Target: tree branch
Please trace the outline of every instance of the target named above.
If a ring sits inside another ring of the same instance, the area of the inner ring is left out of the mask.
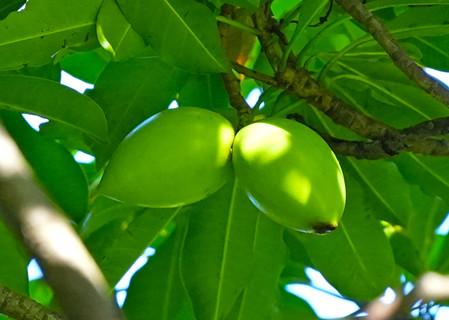
[[[270,76],[265,74],[248,68],[237,63],[233,63],[233,68],[239,73],[247,76],[255,80],[257,80],[268,85],[272,86],[276,86],[278,85],[276,79]]]
[[[251,109],[247,102],[241,94],[240,81],[232,72],[222,73],[222,78],[227,92],[229,97],[230,103],[237,111],[239,115],[239,126],[243,126],[248,122],[249,116]],[[218,22],[218,26],[223,46],[229,49],[229,45],[228,41],[234,40],[236,39],[229,39],[229,31],[227,30],[228,26],[222,22]],[[229,5],[223,5],[221,11],[222,16],[232,20],[233,11],[233,7]],[[234,53],[228,52],[228,56],[232,59],[236,58]]]
[[[356,110],[335,96],[330,92],[321,86],[317,81],[313,79],[309,72],[304,69],[296,67],[292,61],[297,61],[292,57],[284,70],[277,70],[282,53],[280,47],[274,40],[271,31],[275,28],[270,9],[264,5],[261,10],[257,11],[254,16],[254,24],[260,31],[259,40],[268,59],[273,67],[276,74],[276,81],[278,86],[288,91],[298,97],[305,100],[318,109],[329,116],[337,123],[342,125],[363,136],[374,139],[386,136],[394,136],[399,134],[396,130]]]
[[[432,96],[444,104],[449,108],[449,91],[446,86],[426,73],[407,53],[393,37],[383,24],[366,8],[360,0],[336,0],[339,5],[345,10],[357,21],[363,26],[368,33],[370,33],[373,37],[391,58],[395,65],[410,79]]]
[[[0,212],[5,220],[21,239],[31,255],[35,256],[43,270],[47,280],[69,320],[117,320],[121,319],[120,313],[109,296],[108,286],[99,269],[66,218],[47,197],[34,181],[27,165],[20,151],[14,141],[0,124]]]
[[[415,287],[408,295],[398,295],[393,303],[386,305],[379,300],[375,300],[368,305],[365,310],[368,315],[365,319],[374,320],[406,319],[410,317],[409,313],[411,306],[417,301],[422,300],[423,302],[434,301],[440,301],[449,299],[449,276],[442,275],[434,272],[427,272],[420,277],[416,282]]]
[[[0,285],[0,313],[12,318],[16,319],[25,320],[63,320],[64,318],[60,315],[56,313],[35,301],[25,296],[19,294],[13,291],[6,287]]]
[[[237,110],[240,116],[249,114],[251,110],[250,106],[248,104],[241,94],[240,87],[240,82],[238,78],[234,74],[230,73],[225,73],[227,74],[222,74],[222,78],[230,100],[231,105]]]
[[[323,132],[318,132],[321,136],[331,147],[335,153],[342,155],[363,159],[378,159],[387,158],[403,152],[412,152],[422,154],[440,156],[449,156],[449,141],[443,138],[432,137],[410,134],[402,134],[392,137],[385,136],[379,139],[374,139],[367,141],[348,141],[335,138]],[[288,114],[287,118],[307,125],[301,115],[297,114]]]

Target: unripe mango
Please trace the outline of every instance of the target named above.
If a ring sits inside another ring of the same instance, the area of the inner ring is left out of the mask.
[[[219,189],[232,175],[232,166],[230,158],[230,153],[235,131],[227,120],[217,113],[204,109],[192,107],[183,107],[176,109],[165,110],[151,117],[127,136],[114,153],[105,172],[99,188],[99,192],[109,197],[131,204],[152,207],[175,207],[192,203],[200,200]]]
[[[300,231],[322,233],[330,231],[336,228],[344,210],[346,194],[343,174],[337,158],[323,139],[315,132],[306,126],[290,120],[278,118],[274,118],[247,125],[237,133],[233,147],[233,162],[236,175],[246,190],[254,205],[276,222],[286,227]]]

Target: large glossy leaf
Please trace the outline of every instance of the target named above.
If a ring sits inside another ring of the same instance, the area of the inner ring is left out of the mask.
[[[64,124],[75,128],[97,139],[102,140],[107,139],[107,127],[104,114],[97,104],[91,99],[75,91],[56,82],[40,78],[20,75],[0,75],[0,108],[35,114],[50,119],[64,123]]]
[[[280,320],[310,320],[317,319],[317,316],[310,306],[306,302],[300,298],[293,295],[289,293],[284,290],[281,290],[280,298],[280,302],[276,313],[273,319]]]
[[[409,153],[404,153],[394,158],[393,160],[397,165],[399,169],[407,181],[420,186],[423,191],[431,195],[439,195],[444,201],[449,201],[449,159],[445,157],[437,157],[413,154]]]
[[[115,202],[109,201],[103,202],[96,208],[93,209],[92,216],[84,226],[85,230],[86,243],[111,286],[115,285],[132,264],[139,256],[157,237],[160,231],[164,229],[181,209],[148,209],[130,206]]]
[[[329,87],[364,112],[394,127],[401,128],[410,126],[420,122],[434,118],[448,116],[449,112],[446,106],[436,100],[412,83],[406,79],[401,79],[401,72],[387,60],[379,60],[367,66],[366,60],[359,58],[351,58],[342,60],[337,64],[341,67],[337,69],[332,74],[332,78],[328,79]]]
[[[238,117],[236,109],[229,106],[229,101],[228,94],[224,86],[221,76],[217,74],[208,74],[206,75],[192,75],[181,89],[177,98],[178,106],[195,106],[209,109],[221,114],[231,122],[236,128],[238,121]]]
[[[182,274],[189,294],[192,299],[197,319],[238,319],[237,315],[243,319],[248,319],[239,313],[247,314],[247,310],[256,302],[265,308],[272,308],[275,302],[269,298],[276,298],[275,292],[282,267],[279,256],[284,257],[284,252],[282,238],[282,228],[267,219],[254,207],[235,181],[226,185],[219,192],[189,208],[190,214],[189,228],[184,245],[182,261]],[[246,306],[241,310],[242,303]]]
[[[20,12],[11,13],[7,18],[0,22],[0,69],[18,69],[25,65],[40,65],[48,63],[54,54],[63,48],[81,46],[95,39],[95,18],[102,0],[84,0],[78,1],[62,0],[58,1],[50,0],[29,0],[26,9]]]
[[[138,54],[145,48],[145,44],[143,40],[133,29],[129,23],[125,18],[114,0],[105,0],[99,12],[97,20],[97,34],[101,45],[107,50],[112,53],[116,60],[120,60],[128,58]]]
[[[134,275],[129,289],[124,307],[125,314],[129,320],[144,320],[148,319],[169,320],[194,320],[193,307],[180,276],[180,257],[186,229],[185,215],[181,215],[177,220],[175,232],[171,236],[157,251],[147,264]]]
[[[364,204],[361,187],[355,181],[347,185],[348,189],[347,203],[343,218],[337,230],[325,236],[321,237],[311,234],[307,235],[297,234],[303,242],[314,265],[340,293],[354,299],[365,300],[372,299],[384,291],[386,287],[395,285],[394,270],[395,263],[392,250],[379,222],[373,218],[372,214]]]
[[[394,37],[397,39],[406,39],[412,37],[420,37],[441,36],[449,34],[449,27],[446,22],[446,18],[449,11],[449,6],[438,6],[418,7],[410,8],[396,18],[385,23],[386,26]],[[353,50],[358,48],[363,45],[368,47],[372,46],[376,41],[369,35],[363,35],[352,41],[343,48],[328,61],[320,73],[320,78],[323,79],[327,74],[330,69],[334,68],[339,61],[347,54],[351,54]],[[428,19],[417,19],[417,16],[425,16],[430,18]],[[370,57],[370,51],[367,49],[366,55],[369,60]],[[357,54],[360,54],[360,49]]]
[[[118,0],[120,7],[135,30],[142,35],[145,41],[153,46],[158,53],[168,62],[186,70],[194,72],[224,72],[228,67],[220,43],[215,17],[207,7],[193,0],[154,0],[150,1],[140,0]]]
[[[370,36],[363,36],[363,33],[357,32],[358,37],[363,37],[363,39],[349,47],[351,38],[355,31],[352,27],[351,16],[347,14],[337,6],[334,8],[329,20],[317,28],[309,28],[307,31],[307,36],[309,40],[301,52],[301,62],[306,62],[312,56],[317,56],[324,52],[333,52],[336,50],[341,51],[346,45],[348,50],[353,49],[362,43],[369,41],[374,42]],[[447,0],[436,0],[438,1],[428,0],[376,0],[367,2],[366,7],[377,16],[386,8],[399,8],[399,12],[414,5],[421,8],[418,9],[424,9],[428,6],[434,6],[434,10],[440,10],[437,8],[443,8],[448,5]],[[417,27],[421,24],[425,25],[428,19],[421,19],[415,17],[421,16],[421,12],[415,16],[414,24],[415,22]],[[436,36],[430,32],[428,36]],[[444,16],[444,12],[443,14],[438,17]],[[347,31],[351,30],[351,34]],[[378,48],[374,53],[378,52]],[[373,51],[365,53],[373,53]],[[381,56],[385,55],[383,52]]]
[[[280,297],[279,287],[280,277],[282,271],[286,263],[286,257],[285,244],[282,239],[283,238],[284,228],[270,220],[266,216],[259,214],[254,234],[253,247],[253,261],[251,271],[251,277],[245,289],[234,306],[233,310],[226,319],[230,320],[237,319],[270,319],[275,318],[278,310],[278,305]]]
[[[0,20],[5,18],[9,13],[16,11],[27,2],[24,0],[3,0],[0,4]]]
[[[27,160],[33,169],[39,180],[59,206],[73,219],[77,221],[81,220],[87,212],[88,189],[86,179],[80,167],[73,158],[70,152],[61,145],[40,135],[31,128],[18,113],[6,112],[2,112],[1,117],[5,126],[16,142]]]
[[[399,230],[392,233],[389,237],[390,242],[394,255],[395,260],[397,264],[413,275],[418,276],[425,271],[425,265],[421,255],[419,251],[415,246],[409,237],[403,231],[399,231]]]
[[[424,66],[442,71],[449,71],[449,54],[446,50],[449,44],[449,38],[446,34],[442,36],[438,36],[420,37],[414,37],[407,39],[403,41],[406,45],[412,44],[419,50],[420,54],[419,60]]]
[[[396,165],[392,162],[384,160],[360,160],[349,157],[341,160],[346,178],[353,177],[358,180],[364,192],[363,196],[367,203],[367,207],[371,208],[372,212],[378,217],[396,224],[400,224],[405,225],[408,221],[409,217],[413,210],[412,194],[409,186],[400,173]],[[353,179],[348,179],[347,184],[353,183]]]
[[[138,124],[152,115],[167,108],[170,103],[174,98],[182,80],[186,75],[161,61],[158,56],[149,52],[145,55],[121,62],[110,63],[98,79],[95,89],[89,94],[102,108],[106,114],[109,130],[109,144],[97,146],[96,150],[100,162],[104,162],[122,139]]]
[[[85,82],[93,84],[97,81],[98,77],[105,68],[111,59],[110,54],[102,48],[97,48],[93,50],[83,51],[73,51],[66,53],[59,63],[62,69],[67,72],[71,75]]]
[[[285,61],[284,62],[285,64],[288,55],[295,46],[297,50],[299,45],[299,41],[303,42],[304,33],[305,29],[309,27],[319,16],[319,15],[323,13],[323,9],[329,4],[329,0],[303,0],[300,7],[298,16],[297,18],[298,22],[295,29],[292,34],[290,43],[287,51],[284,57]]]
[[[260,3],[260,0],[213,0],[210,2],[214,3],[217,8],[222,8],[220,7],[224,4],[232,4],[236,6],[250,10],[254,10],[258,8]]]
[[[0,261],[3,261],[0,264],[0,284],[25,295],[28,293],[28,288],[27,269],[28,259],[23,248],[19,243],[15,235],[11,233],[9,229],[4,225],[3,221],[0,221]]]
[[[409,221],[406,227],[407,233],[415,246],[419,251],[423,258],[427,258],[434,243],[435,239],[435,232],[437,227],[441,224],[447,213],[449,208],[449,205],[440,198],[435,196],[429,196],[418,191],[413,193],[413,198],[414,210],[411,212]]]

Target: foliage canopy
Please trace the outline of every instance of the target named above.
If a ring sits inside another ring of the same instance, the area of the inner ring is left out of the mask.
[[[123,309],[128,320],[148,319],[193,320],[314,319],[318,317],[305,301],[286,292],[286,283],[310,284],[304,268],[315,268],[345,297],[364,307],[391,286],[398,294],[428,271],[449,273],[448,234],[435,232],[449,210],[449,94],[446,87],[423,72],[423,67],[449,72],[449,0],[284,0],[1,0],[0,5],[0,120],[19,146],[41,185],[60,208],[67,214],[112,288],[149,245],[157,251],[132,279]],[[263,118],[286,117],[304,124],[317,131],[336,153],[345,176],[348,203],[338,229],[324,236],[295,232],[273,222],[252,205],[238,181],[233,178],[218,191],[200,202],[177,208],[145,208],[97,196],[96,188],[104,169],[120,142],[140,123],[169,106],[175,99],[180,108],[191,106],[215,111],[230,121],[236,129]],[[58,310],[57,301],[43,280],[28,281],[26,267],[31,257],[8,229],[0,223],[0,284]],[[81,94],[60,84],[62,70],[95,86]],[[20,113],[36,114],[50,120],[35,131],[21,118]],[[77,163],[72,156],[79,150],[95,156],[95,163]],[[263,92],[254,107],[250,108],[244,98],[256,88]],[[419,309],[422,317],[435,302],[445,306],[443,301],[422,301]]]

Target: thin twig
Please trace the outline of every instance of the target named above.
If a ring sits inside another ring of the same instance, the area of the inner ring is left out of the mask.
[[[216,17],[216,20],[220,22],[236,28],[241,30],[252,34],[257,35],[260,33],[259,30],[240,22],[232,19],[228,17],[220,15]]]
[[[248,68],[237,63],[234,63],[233,66],[234,69],[241,74],[243,74],[255,80],[258,80],[268,85],[272,86],[276,86],[277,82],[275,78],[268,75]]]
[[[16,319],[27,320],[64,320],[63,316],[60,315],[37,302],[23,295],[19,294],[8,288],[0,285],[0,313],[12,318]]]
[[[121,316],[112,299],[109,295],[110,291],[106,282],[98,267],[65,217],[33,180],[31,173],[19,149],[7,132],[0,124],[0,187],[0,213],[11,228],[22,240],[29,253],[37,259],[44,272],[45,277],[52,289],[65,314],[69,320],[120,320]]]
[[[373,37],[391,58],[394,63],[403,73],[420,87],[432,96],[444,104],[449,108],[449,91],[446,86],[426,73],[407,53],[400,45],[387,29],[363,4],[360,0],[336,0],[339,5],[345,10],[357,21],[364,27],[366,31],[372,35]]]

